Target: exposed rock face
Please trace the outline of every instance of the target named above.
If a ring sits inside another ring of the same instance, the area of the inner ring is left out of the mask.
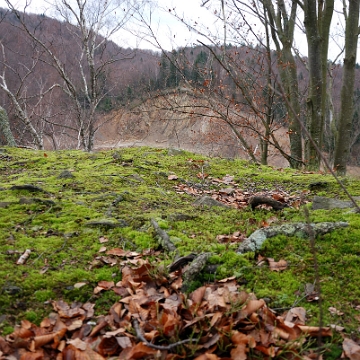
[[[349,223],[343,222],[325,222],[321,223],[313,223],[309,224],[305,223],[293,223],[259,229],[254,232],[246,239],[242,242],[237,251],[238,253],[242,253],[259,250],[263,244],[266,239],[279,235],[296,236],[303,238],[308,237],[309,230],[313,232],[315,236],[325,234],[336,229],[341,228],[347,227]]]

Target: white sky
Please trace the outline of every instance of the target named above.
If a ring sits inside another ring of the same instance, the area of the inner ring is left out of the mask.
[[[217,31],[222,31],[222,24],[217,23],[214,15],[204,7],[199,6],[205,0],[157,0],[158,6],[151,14],[151,24],[159,42],[164,49],[169,50],[182,46],[196,44],[200,36],[188,30],[182,23],[177,20],[169,13],[169,9],[173,10],[175,7],[177,13],[189,20],[192,25],[199,24],[204,24],[213,34]],[[154,50],[157,48],[152,45],[144,38],[132,36],[128,33],[121,32],[118,37],[121,41],[114,39],[120,46],[129,47],[137,47]],[[339,52],[339,45],[342,41],[343,31],[341,24],[342,14],[335,13],[333,17],[333,34],[337,34],[337,38],[334,38],[330,45],[329,58],[334,59]],[[44,13],[49,6],[48,3],[52,0],[27,0],[31,3],[29,10],[35,13]],[[298,48],[301,55],[306,55],[307,51],[306,39],[299,29],[295,39],[295,44]],[[17,4],[19,9],[23,8],[25,0],[14,0],[14,4]],[[0,7],[7,8],[5,0],[0,0]],[[341,6],[342,0],[335,0],[335,4]],[[145,15],[150,20],[150,13],[148,10]],[[340,56],[341,61],[343,56]]]

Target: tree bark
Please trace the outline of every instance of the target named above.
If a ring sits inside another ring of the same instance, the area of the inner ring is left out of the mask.
[[[283,0],[279,0],[277,4],[277,12],[274,8],[273,2],[269,0],[262,0],[263,5],[267,12],[268,16],[268,20],[270,25],[272,38],[275,44],[278,62],[278,67],[284,92],[283,95],[287,97],[289,102],[285,104],[287,108],[289,121],[289,134],[291,159],[289,160],[291,168],[297,168],[301,167],[302,161],[302,144],[301,127],[297,118],[300,114],[300,107],[296,63],[292,51],[292,49],[297,10],[297,0],[292,0],[290,14],[288,14]]]
[[[319,2],[312,0],[304,0],[304,22],[308,46],[309,76],[310,77],[309,90],[307,101],[307,112],[306,123],[308,131],[317,146],[321,149],[324,125],[324,121],[326,108],[326,101],[327,93],[326,89],[327,77],[327,61],[330,26],[334,8],[334,0],[326,0]],[[312,170],[318,170],[320,167],[320,156],[309,139],[305,139],[305,154],[306,166]]]
[[[0,106],[0,131],[3,135],[6,141],[6,145],[12,147],[16,147],[17,145],[12,133],[11,130],[8,117],[5,109]]]
[[[345,175],[347,162],[349,158],[352,128],[353,111],[354,107],[353,98],[355,75],[356,56],[357,50],[357,44],[359,33],[359,9],[360,0],[349,0],[349,10],[347,15],[345,14],[346,23],[345,28],[345,54],[343,70],[343,75],[341,93],[341,102],[340,117],[335,140],[335,144],[334,167],[338,175]]]

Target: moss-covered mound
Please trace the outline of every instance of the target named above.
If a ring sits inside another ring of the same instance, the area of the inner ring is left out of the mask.
[[[172,151],[147,148],[131,148],[89,154],[78,151],[63,151],[49,152],[4,148],[0,152],[0,335],[10,333],[14,325],[24,318],[38,324],[51,310],[51,300],[94,302],[96,314],[106,313],[120,295],[110,291],[93,293],[99,281],[121,281],[121,261],[107,252],[115,248],[140,252],[149,249],[160,250],[159,271],[165,271],[174,260],[174,254],[162,250],[150,221],[154,219],[166,232],[177,249],[177,255],[212,253],[207,265],[191,285],[188,292],[203,284],[234,275],[245,291],[256,293],[257,298],[264,298],[270,307],[282,311],[295,305],[307,308],[308,323],[318,325],[320,308],[323,312],[324,325],[334,324],[344,326],[347,333],[358,329],[360,316],[360,216],[350,209],[311,210],[311,202],[314,196],[345,199],[341,189],[331,176],[319,173],[311,174],[254,165],[245,161],[205,157],[181,151]],[[236,253],[240,243],[255,231],[265,226],[308,221],[313,222],[347,222],[349,226],[316,237],[313,248],[308,238],[280,235],[267,239],[260,250],[243,254]],[[255,193],[288,203],[284,209],[277,211],[265,205],[252,209],[246,202]],[[344,177],[344,182],[352,195],[360,197],[360,181]],[[206,195],[228,206],[194,205],[195,201]],[[269,259],[284,260],[287,265],[274,270]],[[321,294],[316,294],[308,288],[320,281]],[[28,248],[29,257],[21,264],[16,263]],[[304,206],[310,209],[309,219],[305,215]],[[329,311],[328,307],[336,308],[339,312]],[[322,300],[321,308],[318,300],[320,296]],[[311,184],[323,184],[318,187]]]

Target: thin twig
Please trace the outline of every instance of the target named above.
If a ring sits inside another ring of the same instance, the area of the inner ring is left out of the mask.
[[[187,339],[183,340],[170,344],[166,346],[162,346],[153,344],[146,340],[141,331],[139,323],[137,319],[133,319],[132,323],[136,333],[138,339],[145,343],[145,345],[151,348],[159,350],[170,350],[178,346],[191,342],[196,342],[199,340],[197,339]]]
[[[322,346],[322,339],[323,317],[323,311],[322,300],[321,289],[319,269],[317,258],[317,251],[315,245],[315,236],[313,228],[311,227],[309,211],[307,207],[305,206],[303,207],[304,211],[305,219],[307,223],[308,227],[308,232],[310,241],[310,247],[313,258],[313,265],[315,276],[315,288],[318,295],[319,320],[319,330],[317,340],[318,349],[317,358],[320,359],[320,350],[319,350]]]

